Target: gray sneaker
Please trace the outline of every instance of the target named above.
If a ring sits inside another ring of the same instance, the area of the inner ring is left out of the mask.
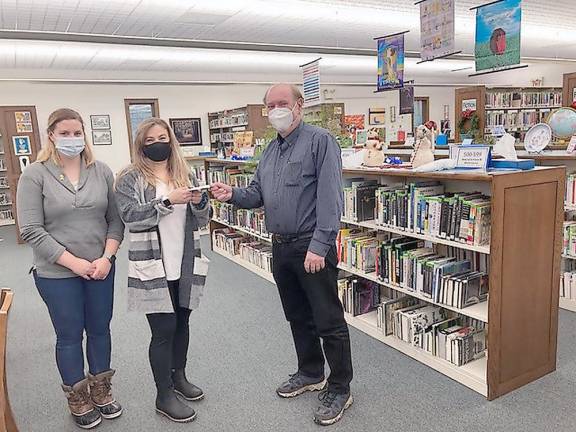
[[[308,391],[316,391],[324,389],[326,382],[325,378],[314,378],[308,377],[298,372],[294,374],[291,374],[289,379],[280,385],[280,386],[276,391],[279,396],[285,398],[289,398],[297,396]]]
[[[324,426],[331,425],[339,421],[343,415],[345,410],[351,406],[353,402],[353,398],[350,392],[343,394],[335,393],[327,390],[320,393],[319,397],[320,403],[314,415],[314,422]]]

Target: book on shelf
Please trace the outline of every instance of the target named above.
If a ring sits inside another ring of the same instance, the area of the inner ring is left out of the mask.
[[[549,107],[562,106],[562,89],[553,90],[549,89],[525,89],[527,90],[503,91],[488,90],[486,93],[486,108],[514,108]]]
[[[576,300],[576,261],[572,260],[564,262],[564,267],[563,272],[560,279],[560,297],[572,300]]]
[[[344,179],[344,217],[349,220],[356,222],[366,221],[374,219],[375,198],[374,191],[378,188],[377,180],[366,180],[362,178],[351,178],[349,179]]]
[[[267,238],[271,237],[267,230],[264,211],[262,208],[254,209],[240,209],[229,203],[222,203],[216,200],[213,200],[212,205],[214,218],[225,223],[242,228],[259,236]]]
[[[212,232],[213,238],[213,243],[220,249],[233,256],[237,256],[241,259],[250,263],[270,273],[272,272],[273,265],[271,245],[256,241],[248,235],[237,231],[231,228],[225,228],[223,229],[216,229]]]
[[[567,181],[565,193],[565,205],[576,206],[576,173],[568,173],[567,176]]]
[[[453,193],[445,192],[444,186],[435,182],[423,182],[396,186],[382,186],[375,190],[375,223],[380,226],[393,228],[415,233],[468,244],[476,246],[486,246],[490,244],[491,203],[490,198],[477,192],[467,193]],[[349,219],[350,214],[345,214],[345,218]]]
[[[383,299],[377,307],[377,327],[385,336],[392,336],[429,354],[446,360],[457,366],[462,366],[485,355],[486,349],[486,326],[483,322],[459,315],[435,305],[428,304],[407,296],[403,296],[392,299]]]
[[[348,278],[343,278],[338,280],[338,295],[343,306],[344,311],[354,316],[362,315],[376,309],[381,300],[381,295],[391,295],[390,291],[376,283],[365,279],[359,278],[352,277]]]
[[[337,238],[338,260],[347,267],[358,271],[363,274],[372,274],[381,281],[415,293],[433,302],[461,309],[487,300],[488,292],[488,255],[477,252],[439,245],[434,248],[425,246],[425,241],[402,236],[392,237],[376,231],[368,231],[360,229],[340,229]]]
[[[563,254],[572,256],[576,256],[576,221],[565,221],[563,224]]]

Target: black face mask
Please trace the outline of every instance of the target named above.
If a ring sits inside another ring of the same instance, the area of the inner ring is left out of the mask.
[[[166,142],[162,142],[158,141],[160,142],[155,142],[149,145],[145,145],[143,148],[143,152],[145,156],[153,161],[158,162],[165,161],[170,157],[171,153],[171,148],[170,143]]]

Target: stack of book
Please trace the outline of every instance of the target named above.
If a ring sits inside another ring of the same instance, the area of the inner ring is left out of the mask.
[[[576,221],[567,221],[563,223],[563,254],[572,256],[576,258]]]
[[[223,229],[215,229],[213,232],[213,244],[218,248],[226,252],[231,255],[235,256],[240,254],[240,248],[241,244],[252,241],[252,239],[246,235],[238,232],[230,228]]]
[[[384,301],[378,306],[378,328],[386,335],[392,335],[403,341],[428,353],[446,360],[458,366],[464,365],[485,355],[486,348],[485,335],[485,323],[462,316],[454,316],[440,307],[419,302],[413,298],[406,296]]]
[[[404,186],[381,187],[376,190],[375,212],[376,216],[376,224],[401,229],[408,231],[479,246],[488,245],[490,240],[491,205],[490,198],[477,192],[467,193],[444,193],[444,186],[435,182],[414,183]]]
[[[240,257],[245,260],[269,273],[272,273],[273,265],[271,245],[253,241],[251,242],[245,242],[240,244]]]
[[[507,130],[526,130],[538,123],[543,122],[550,113],[551,109],[545,109],[537,110],[533,109],[528,111],[521,110],[491,111],[486,114],[486,129],[492,129],[497,126],[503,126]]]

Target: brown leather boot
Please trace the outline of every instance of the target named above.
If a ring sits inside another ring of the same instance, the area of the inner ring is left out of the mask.
[[[118,417],[122,414],[123,410],[120,404],[116,401],[112,395],[111,384],[111,377],[115,374],[115,370],[111,370],[95,375],[88,374],[89,385],[90,389],[90,397],[94,405],[105,419],[113,419]]]
[[[99,411],[95,409],[88,393],[88,380],[85,379],[71,386],[62,385],[62,387],[68,400],[68,405],[71,413],[77,426],[84,429],[90,429],[101,423],[101,415]]]

